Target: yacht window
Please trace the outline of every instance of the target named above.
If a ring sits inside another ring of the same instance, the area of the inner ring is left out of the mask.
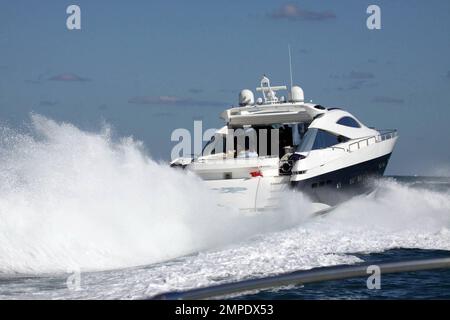
[[[307,131],[300,145],[296,151],[299,152],[307,152],[312,150],[321,149],[327,148],[332,146],[343,142],[349,138],[341,136],[337,136],[333,134],[323,130],[315,128],[311,128],[307,130]]]
[[[302,123],[296,123],[298,124],[293,124],[291,125],[292,129],[292,142],[293,146],[298,146],[301,142],[302,138],[302,134],[303,136],[305,130],[304,128],[304,124]]]
[[[337,125],[338,124],[350,127],[356,128],[360,128],[361,126],[356,120],[351,117],[346,116],[341,118],[337,121]]]

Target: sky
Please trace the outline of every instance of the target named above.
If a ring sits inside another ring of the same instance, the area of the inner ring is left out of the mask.
[[[346,108],[368,126],[398,129],[400,137],[386,174],[411,175],[450,175],[450,2],[446,0],[344,1],[184,1],[84,1],[44,0],[40,1],[0,0],[0,124],[15,127],[24,125],[32,112],[60,121],[70,122],[85,130],[98,130],[105,123],[110,124],[117,136],[131,136],[143,142],[153,158],[168,161],[174,143],[169,138],[175,128],[193,129],[193,120],[202,120],[204,129],[222,127],[222,121],[219,116],[223,109],[236,104],[239,91],[245,88],[255,90],[263,74],[268,75],[273,85],[289,84],[288,44],[292,49],[293,79],[305,92],[305,98],[321,105]],[[81,8],[81,30],[68,30],[66,8],[73,3]],[[381,30],[368,30],[366,9],[373,3],[381,8]]]

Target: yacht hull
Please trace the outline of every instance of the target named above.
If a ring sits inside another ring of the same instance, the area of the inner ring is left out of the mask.
[[[323,174],[319,175],[303,180],[291,182],[291,187],[302,192],[310,197],[312,201],[334,206],[351,198],[358,195],[370,192],[374,189],[374,185],[372,179],[383,175],[391,154],[390,153],[383,156]]]

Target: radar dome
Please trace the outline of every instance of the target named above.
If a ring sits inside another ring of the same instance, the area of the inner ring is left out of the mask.
[[[294,86],[291,88],[290,97],[290,101],[293,102],[304,102],[304,92],[302,88],[298,86]]]
[[[252,91],[247,89],[243,89],[239,94],[239,105],[242,106],[253,105],[254,103],[254,95]]]

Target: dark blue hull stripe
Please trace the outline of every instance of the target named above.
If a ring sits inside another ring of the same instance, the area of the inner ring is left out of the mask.
[[[331,172],[300,181],[291,182],[291,186],[309,196],[312,201],[323,203],[333,206],[347,200],[356,195],[366,193],[374,189],[370,178],[374,177],[378,177],[383,175],[391,155],[390,153],[384,156]]]

